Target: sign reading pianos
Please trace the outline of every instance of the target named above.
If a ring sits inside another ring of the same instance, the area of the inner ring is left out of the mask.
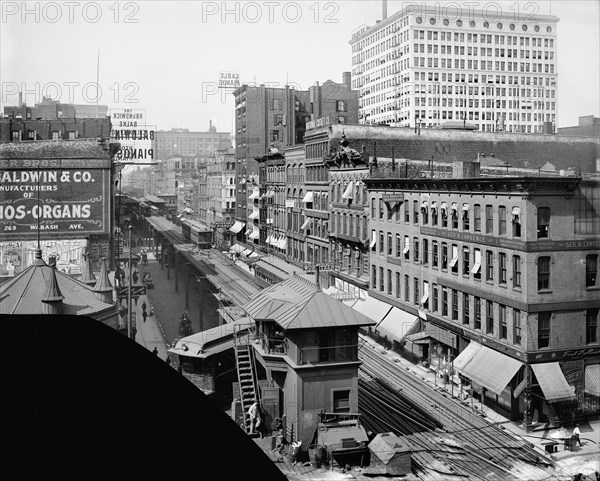
[[[121,147],[114,158],[117,161],[139,163],[152,162],[154,158],[154,143],[156,126],[150,126],[146,124],[146,111],[142,109],[111,109],[110,117],[111,119],[111,141],[120,143]]]
[[[4,239],[16,239],[20,240],[35,239],[40,230],[43,238],[82,238],[88,235],[109,233],[110,161],[86,159],[6,159],[0,161],[0,236]]]

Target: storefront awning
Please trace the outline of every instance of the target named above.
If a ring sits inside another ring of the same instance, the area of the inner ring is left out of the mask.
[[[249,219],[253,219],[252,220],[260,218],[259,217],[259,212],[260,211],[256,210],[249,215]]]
[[[302,202],[306,203],[310,203],[313,202],[313,198],[314,194],[311,190],[310,192],[307,192],[302,201]]]
[[[230,231],[237,234],[238,233],[241,231],[245,224],[239,221],[236,221],[233,226],[229,229]]]
[[[558,362],[550,362],[552,363],[532,364],[531,366],[547,402],[555,402],[572,400],[576,398],[573,387],[569,385],[562,371]]]
[[[470,362],[465,365],[462,370],[462,374],[476,383],[488,389],[499,396],[521,367],[522,363],[517,360],[485,346],[481,345],[481,347]]]
[[[235,245],[231,246],[230,251],[231,252],[237,253],[241,253],[244,249],[244,247],[238,244],[233,244]]]
[[[303,224],[302,223],[301,229],[303,230],[307,228],[308,228],[312,221],[312,218],[307,218]]]
[[[257,230],[253,230],[253,231],[249,236],[249,238],[254,240],[259,238],[260,232],[258,229]]]
[[[377,323],[381,322],[384,318],[392,309],[391,305],[372,297],[369,297],[365,299],[360,299],[351,307],[355,310],[368,317]]]
[[[257,188],[255,188],[253,192],[249,197],[250,200],[258,199],[259,197],[259,189]]]
[[[394,306],[389,312],[374,329],[382,336],[387,335],[388,339],[392,339],[399,342],[412,330],[418,320],[416,316],[400,309]]]
[[[454,369],[462,374],[464,369],[473,359],[482,346],[482,345],[472,340],[465,349],[458,355],[454,361]]]
[[[585,367],[585,385],[584,392],[595,396],[600,397],[600,364],[593,364]]]

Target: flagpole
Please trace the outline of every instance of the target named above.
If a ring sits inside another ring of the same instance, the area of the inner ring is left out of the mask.
[[[96,86],[97,90],[96,95],[96,118],[98,118],[98,103],[100,94],[99,77],[100,54],[100,50],[98,50],[97,55],[97,71]]]

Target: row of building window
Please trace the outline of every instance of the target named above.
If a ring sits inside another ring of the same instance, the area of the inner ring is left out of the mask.
[[[410,275],[405,275],[402,282],[400,273],[387,270],[387,288],[385,282],[384,267],[379,267],[379,290],[393,296],[393,278],[395,274],[395,297],[400,298],[421,308],[436,313],[450,320],[460,322],[464,325],[477,330],[482,330],[488,335],[510,341],[514,344],[521,344],[522,338],[521,331],[522,327],[520,310],[454,289],[432,284],[430,293],[428,282],[415,277],[411,280]],[[551,318],[552,312],[540,312],[538,316],[538,348],[550,347]],[[586,344],[597,343],[598,308],[586,310]],[[372,282],[376,285],[377,277],[377,267],[372,264]],[[512,322],[509,323],[509,308],[512,312]],[[512,331],[512,339],[507,335]]]
[[[412,211],[408,201],[402,202],[403,218],[405,223],[411,223],[416,224],[470,231],[472,226],[473,232],[481,232],[488,234],[507,235],[507,227],[510,221],[512,237],[520,238],[522,234],[521,217],[520,208],[514,205],[509,212],[506,206],[499,206],[497,210],[497,218],[495,223],[494,209],[493,205],[485,205],[483,209],[480,204],[473,204],[473,213],[471,217],[469,204],[465,203],[459,207],[458,203],[454,202],[449,206],[447,202],[433,203],[415,201],[412,204]],[[400,222],[402,218],[400,204],[384,206],[384,202],[382,198],[377,201],[372,197],[371,202],[371,219],[375,219]],[[550,216],[550,207],[538,207],[537,212],[537,238],[549,238]],[[493,230],[496,223],[496,232]]]

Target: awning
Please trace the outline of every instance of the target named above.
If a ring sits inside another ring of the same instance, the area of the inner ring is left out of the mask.
[[[405,237],[404,247],[403,252],[403,254],[407,254],[409,252],[410,246],[410,241],[408,237]]]
[[[372,231],[372,238],[369,247],[370,248],[372,249],[375,245],[377,240],[376,235],[376,231]]]
[[[244,247],[238,244],[236,244],[232,246],[231,245],[230,252],[239,253],[243,252],[244,248]]]
[[[248,235],[252,233],[253,231],[254,230],[252,225],[250,225],[247,230],[246,229],[245,235]]]
[[[193,212],[193,210],[191,208],[187,207],[183,209],[183,212],[186,213],[192,214]]]
[[[252,258],[261,257],[259,256],[261,255],[256,252],[251,252],[251,253],[247,255],[249,256],[247,257]]]
[[[301,229],[303,230],[307,228],[311,224],[312,220],[312,218],[307,218],[303,224],[302,223]]]
[[[376,325],[374,329],[382,336],[387,335],[388,338],[400,342],[412,329],[418,321],[417,317],[394,306],[378,325]]]
[[[446,214],[448,207],[447,203],[446,202],[442,202],[441,205],[441,210],[444,216]]]
[[[585,366],[585,385],[584,392],[595,396],[600,397],[600,364],[594,364]]]
[[[423,201],[421,204],[421,210],[425,210],[425,212],[428,208],[428,201]]]
[[[238,233],[241,231],[245,224],[239,221],[236,221],[233,226],[229,228],[229,232],[230,231],[237,234]]]
[[[555,402],[572,400],[576,398],[573,387],[569,385],[562,371],[558,362],[553,362],[549,363],[533,364],[531,366],[547,402]]]
[[[512,215],[513,215],[517,216],[520,215],[520,207],[516,207],[516,206],[512,208]]]
[[[515,359],[492,349],[482,345],[478,352],[473,356],[472,360],[465,365],[462,370],[462,374],[476,383],[488,389],[499,396],[521,367],[522,363]]]
[[[367,299],[360,299],[351,307],[355,310],[368,317],[377,323],[381,322],[384,318],[391,310],[393,306],[389,304],[369,296]]]
[[[273,239],[274,238],[270,235],[269,235],[266,240],[265,243],[267,244],[271,244]]]
[[[267,192],[266,196],[270,198],[270,197],[274,197],[275,193],[276,192],[272,189]]]
[[[437,207],[437,203],[438,202],[434,201],[431,203],[431,207],[430,207],[432,211],[437,210],[438,206]]]
[[[247,249],[244,249],[241,253],[242,256],[247,256],[253,252],[252,250],[245,248]]]
[[[266,224],[273,224],[273,218],[267,218],[266,220]]]
[[[252,212],[253,213],[249,215],[249,219],[253,219],[252,220],[260,218],[259,217],[259,212],[260,211],[256,210]]]
[[[453,256],[450,263],[450,267],[453,268],[456,264],[458,260],[458,250],[457,246],[452,246],[452,256]]]
[[[313,198],[314,194],[311,190],[310,192],[307,192],[302,201],[302,202],[306,203],[310,203],[313,202]]]
[[[345,199],[353,199],[353,191],[354,181],[351,181],[348,185],[343,194],[342,193],[342,198]]]
[[[287,237],[283,237],[278,246],[280,249],[285,250],[286,250],[287,246],[287,241],[288,243]]]
[[[477,249],[474,252],[474,265],[471,271],[473,274],[477,274],[479,271],[481,267],[481,251]]]
[[[464,203],[462,207],[463,212],[464,211],[468,211],[469,209],[469,205],[468,203]]]
[[[429,296],[428,292],[424,294],[421,299],[421,304],[425,304],[428,300],[428,296]]]
[[[259,197],[259,189],[257,188],[256,187],[253,191],[253,192],[249,197],[250,200],[258,199]]]
[[[480,349],[482,345],[472,340],[467,346],[453,361],[454,369],[462,374],[465,366],[469,364]]]
[[[260,232],[259,230],[253,230],[253,231],[249,236],[249,238],[254,240],[255,239],[259,238]]]
[[[455,202],[454,201],[451,205],[451,210],[455,212],[459,211],[458,210],[458,204]]]
[[[428,345],[431,339],[431,338],[426,332],[422,331],[414,334],[406,335],[404,338],[404,340],[412,342],[414,344]]]

